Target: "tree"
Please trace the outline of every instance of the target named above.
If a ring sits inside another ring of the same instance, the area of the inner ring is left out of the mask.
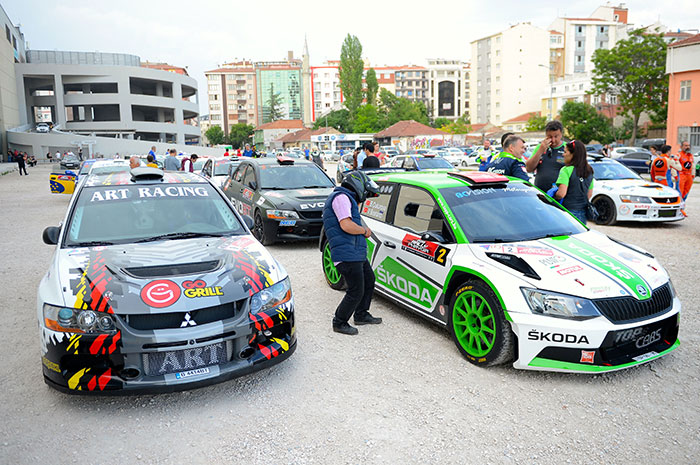
[[[344,102],[350,113],[353,118],[363,99],[363,92],[362,77],[364,65],[362,58],[362,45],[357,37],[348,34],[343,43],[341,49],[339,71],[340,87],[344,97]]]
[[[641,29],[631,31],[628,38],[618,41],[615,47],[609,50],[602,48],[595,51],[592,58],[594,66],[591,94],[599,94],[616,95],[622,110],[632,116],[633,125],[630,144],[634,144],[637,134],[638,123],[642,112],[649,112],[657,122],[664,116],[668,94],[668,78],[665,73],[666,53],[666,45],[662,34],[653,34]]]
[[[448,118],[442,117],[437,117],[433,122],[432,127],[437,128],[442,128],[448,126],[451,122]]]
[[[414,102],[405,98],[398,97],[383,88],[379,91],[379,112],[383,117],[381,123],[382,128],[388,127],[399,121],[408,120],[413,120],[425,124],[429,124],[428,111],[425,105],[421,102]]]
[[[326,127],[332,127],[343,133],[351,133],[353,130],[353,122],[350,118],[350,112],[346,109],[341,109],[330,112],[324,116],[319,116],[316,120],[313,127],[315,129]]]
[[[622,141],[629,140],[632,136],[634,121],[630,118],[626,118],[623,122],[622,126],[615,128],[614,133],[614,140]]]
[[[276,121],[282,118],[281,99],[279,95],[275,93],[274,88],[274,84],[270,82],[270,95],[268,101],[268,109],[269,107],[268,117],[266,122]]]
[[[380,117],[377,109],[374,105],[367,104],[360,107],[357,112],[354,125],[354,132],[359,133],[375,133],[385,128],[381,126]]]
[[[225,139],[224,133],[220,126],[216,125],[212,125],[206,130],[205,135],[210,145],[220,145],[224,143]]]
[[[562,124],[569,136],[582,142],[588,144],[592,139],[602,142],[611,140],[611,123],[609,118],[599,114],[593,106],[582,102],[575,102],[569,101],[564,104],[560,112]]]
[[[470,132],[471,128],[470,121],[464,115],[453,121],[448,120],[448,124],[441,127],[439,129],[452,134],[465,134]]]
[[[543,116],[533,115],[528,120],[525,129],[527,131],[541,131],[545,128],[547,121],[547,117]]]
[[[366,74],[365,80],[366,84],[366,100],[367,104],[372,105],[376,105],[377,94],[379,86],[378,83],[375,70],[373,68],[369,68]]]
[[[240,148],[245,146],[245,144],[252,144],[252,136],[255,130],[254,126],[243,123],[238,123],[230,127],[230,132],[228,138],[228,142],[232,147],[236,148]]]

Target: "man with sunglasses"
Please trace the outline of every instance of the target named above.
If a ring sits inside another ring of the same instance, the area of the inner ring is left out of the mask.
[[[563,131],[563,127],[560,121],[554,120],[547,123],[545,127],[545,138],[536,148],[534,153],[526,162],[526,168],[528,172],[532,172],[536,171],[535,180],[535,186],[545,192],[550,189],[555,182],[564,163],[563,157],[565,145],[562,140]]]

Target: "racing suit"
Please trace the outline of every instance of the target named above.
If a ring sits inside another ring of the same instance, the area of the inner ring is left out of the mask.
[[[659,183],[664,185],[669,186],[667,178],[667,174],[669,174],[668,159],[664,156],[660,156],[652,160],[650,171],[651,181]]]
[[[681,170],[679,173],[679,190],[683,200],[686,200],[688,194],[692,186],[694,175],[693,173],[694,169],[694,159],[692,153],[680,151],[679,154],[679,161],[681,166]]]

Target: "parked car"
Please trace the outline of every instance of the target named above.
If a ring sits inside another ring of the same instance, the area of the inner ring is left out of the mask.
[[[50,128],[49,124],[45,122],[41,122],[36,125],[36,132],[41,133],[48,133],[50,132]]]
[[[221,157],[219,158],[210,158],[206,160],[199,174],[211,180],[214,184],[223,189],[225,183],[232,171],[231,167],[240,164],[240,158],[234,157]]]
[[[60,167],[64,169],[78,169],[80,166],[80,161],[77,156],[73,155],[67,155],[61,159],[60,163]]]
[[[641,144],[640,144],[643,149],[649,150],[650,147],[654,147],[658,152],[660,150],[662,146],[666,144],[666,139],[660,138],[656,138],[658,139],[647,139],[643,140]]]
[[[651,156],[651,154],[647,149],[643,149],[639,147],[625,146],[621,147],[617,147],[612,150],[610,154],[610,158],[616,159],[621,157],[622,155],[630,153],[643,152],[648,152]]]
[[[413,171],[434,170],[438,169],[443,170],[453,168],[452,164],[442,157],[431,154],[419,155],[421,154],[405,154],[389,159],[385,165],[388,167],[402,168],[406,170]]]
[[[651,153],[645,150],[643,151],[632,152],[626,153],[615,159],[638,174],[644,174],[649,173],[650,167]]]

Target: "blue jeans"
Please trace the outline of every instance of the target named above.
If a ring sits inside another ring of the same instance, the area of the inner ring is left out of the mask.
[[[585,210],[569,210],[570,213],[578,219],[585,225],[587,223],[586,212]]]

